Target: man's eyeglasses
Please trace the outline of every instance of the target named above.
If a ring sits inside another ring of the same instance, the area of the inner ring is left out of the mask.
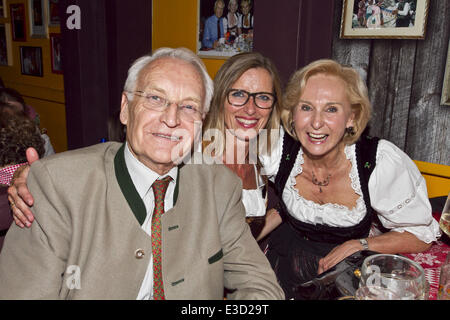
[[[251,93],[244,90],[238,89],[230,89],[227,94],[227,99],[230,104],[237,107],[240,107],[245,105],[251,97],[253,97],[254,102],[257,107],[263,109],[268,109],[272,108],[276,101],[276,97],[274,94],[267,92],[261,92]]]
[[[133,93],[145,99],[143,105],[148,109],[160,112],[165,112],[168,108],[168,107],[174,103],[177,105],[178,112],[181,119],[187,121],[192,121],[201,120],[202,114],[200,110],[201,106],[197,103],[192,101],[184,101],[177,103],[170,101],[165,98],[153,93],[146,93],[142,91],[136,91]]]

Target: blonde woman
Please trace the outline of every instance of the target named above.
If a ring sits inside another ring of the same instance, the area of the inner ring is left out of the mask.
[[[229,32],[233,35],[238,37],[241,33],[241,14],[237,11],[239,6],[238,5],[238,1],[236,0],[230,0],[228,4],[228,12],[224,18],[223,20],[225,33]]]
[[[294,73],[286,89],[282,119],[285,130],[277,148],[273,148],[271,157],[261,158],[267,173],[274,175],[275,189],[283,201],[278,215],[274,214],[263,231],[263,235],[275,229],[270,235],[267,255],[288,298],[293,298],[296,286],[313,278],[359,250],[368,249],[382,253],[408,253],[424,251],[439,237],[439,226],[432,216],[425,181],[414,163],[403,151],[387,140],[368,137],[362,134],[370,118],[371,106],[365,84],[353,68],[343,66],[333,60],[319,60]]]
[[[279,76],[276,68],[271,60],[256,52],[238,54],[227,60],[219,70],[214,80],[214,93],[209,112],[204,125],[204,152],[220,158],[224,164],[241,178],[243,185],[243,202],[246,209],[246,215],[249,221],[255,220],[251,225],[253,233],[256,237],[264,223],[267,201],[267,183],[261,174],[262,169],[251,143],[257,143],[266,147],[260,148],[266,157],[270,154],[270,146],[276,142],[280,126],[281,104],[282,95]],[[212,132],[217,137],[224,137],[222,141],[213,139],[205,140]],[[274,213],[274,209],[268,211],[268,216]]]

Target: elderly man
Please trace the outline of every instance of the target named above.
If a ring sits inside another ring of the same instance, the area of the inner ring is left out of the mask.
[[[216,0],[214,4],[214,15],[210,16],[205,22],[202,44],[204,48],[215,49],[219,44],[219,39],[224,37],[224,25],[222,16],[225,6],[224,0]]]
[[[35,219],[30,229],[21,229],[14,225],[8,232],[0,259],[0,298],[13,299],[57,298],[65,299],[223,299],[224,287],[231,289],[230,299],[280,299],[283,295],[269,264],[254,240],[244,218],[244,208],[240,200],[241,186],[238,178],[222,165],[177,165],[194,141],[194,121],[201,121],[207,111],[212,94],[212,83],[200,59],[189,50],[161,48],[152,55],[140,58],[130,68],[122,97],[120,120],[127,127],[126,144],[106,143],[60,154],[34,162],[28,177],[28,184],[35,200],[33,208]]]

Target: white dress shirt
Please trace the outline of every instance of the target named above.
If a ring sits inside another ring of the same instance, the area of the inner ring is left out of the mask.
[[[170,210],[173,206],[173,198],[177,177],[178,171],[177,167],[172,168],[167,174],[160,176],[140,162],[131,152],[127,143],[126,143],[124,155],[125,157],[125,162],[131,178],[136,189],[141,198],[143,199],[147,214],[146,218],[141,227],[149,236],[149,241],[151,241],[151,224],[154,205],[154,195],[151,187],[155,180],[159,180],[169,175],[172,179],[169,184],[165,195],[164,206],[165,211]],[[153,258],[151,254],[147,270],[137,297],[137,300],[153,300]]]

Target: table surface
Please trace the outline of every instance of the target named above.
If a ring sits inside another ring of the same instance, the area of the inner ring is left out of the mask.
[[[432,245],[428,250],[421,253],[407,254],[401,254],[404,256],[420,264],[424,269],[426,278],[429,283],[430,287],[429,294],[429,300],[436,300],[438,291],[440,271],[440,266],[442,265],[450,251],[450,246],[446,243],[442,241],[438,240],[432,244]],[[439,221],[440,214],[433,214],[434,218]]]

